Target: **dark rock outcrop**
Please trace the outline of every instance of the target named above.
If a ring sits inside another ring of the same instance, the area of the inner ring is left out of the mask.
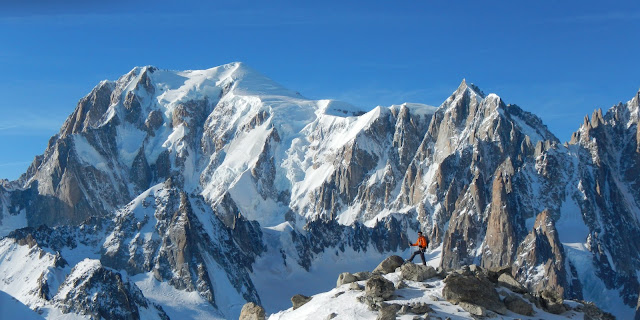
[[[298,295],[294,295],[291,299],[292,305],[294,310],[302,306],[308,302],[311,301],[312,297],[304,296],[306,295],[296,294]]]
[[[564,305],[564,301],[559,293],[547,290],[542,291],[539,297],[539,300],[543,308],[548,312],[556,314],[560,314],[568,310],[568,306]]]
[[[503,315],[507,312],[505,306],[493,285],[488,279],[480,274],[476,274],[469,272],[462,273],[452,272],[444,279],[445,285],[443,289],[443,295],[445,299],[450,302],[456,304],[464,302],[480,306]]]
[[[533,316],[534,312],[533,308],[530,303],[527,302],[523,299],[515,295],[508,295],[504,300],[505,305],[507,309],[518,314],[529,316]]]

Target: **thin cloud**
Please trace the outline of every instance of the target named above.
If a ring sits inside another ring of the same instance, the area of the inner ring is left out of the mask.
[[[177,13],[169,14],[133,13],[112,13],[108,14],[88,13],[60,13],[58,14],[36,14],[26,15],[8,16],[0,17],[0,23],[7,24],[29,25],[39,23],[59,25],[67,25],[71,26],[101,23],[137,23],[145,18],[152,18],[158,21],[174,21],[177,19],[186,18],[190,15]]]
[[[52,134],[58,131],[64,122],[64,119],[57,117],[47,117],[30,114],[26,115],[15,115],[11,116],[16,120],[0,123],[0,135],[19,135],[40,134],[44,132],[48,132]]]
[[[5,130],[14,129],[12,128],[16,128],[19,126],[15,125],[1,124],[0,125],[0,131]]]

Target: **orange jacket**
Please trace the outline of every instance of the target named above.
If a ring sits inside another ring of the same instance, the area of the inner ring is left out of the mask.
[[[423,236],[419,236],[416,242],[417,243],[412,244],[412,246],[418,246],[422,248],[426,248],[428,244],[428,243],[425,237]]]

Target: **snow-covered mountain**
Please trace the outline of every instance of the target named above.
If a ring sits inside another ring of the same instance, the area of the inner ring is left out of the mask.
[[[2,181],[0,191],[0,267],[0,288],[45,315],[58,313],[119,318],[101,313],[104,306],[73,289],[84,284],[108,293],[114,280],[119,287],[108,300],[135,314],[174,318],[188,313],[196,317],[236,318],[246,300],[265,305],[270,313],[288,307],[288,297],[296,293],[311,294],[329,289],[327,282],[341,272],[369,268],[390,252],[405,253],[418,228],[427,232],[434,249],[432,255],[444,269],[475,263],[487,268],[513,265],[512,274],[534,291],[552,288],[568,298],[590,299],[606,310],[624,317],[632,314],[638,298],[640,187],[640,135],[638,109],[639,93],[631,100],[588,118],[569,143],[561,144],[538,117],[464,82],[439,108],[411,103],[365,110],[334,100],[311,100],[285,88],[243,64],[233,63],[210,69],[178,72],[148,67],[136,68],[116,81],[103,81],[84,97],[45,150],[17,181]],[[16,287],[14,273],[22,268],[33,273]],[[108,284],[93,279],[111,279]]]

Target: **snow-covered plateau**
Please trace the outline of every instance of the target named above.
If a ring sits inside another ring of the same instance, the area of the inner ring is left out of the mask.
[[[508,273],[534,296],[550,291],[567,300],[588,301],[624,320],[635,316],[640,286],[640,160],[639,91],[632,99],[586,117],[569,142],[561,143],[536,115],[464,81],[438,108],[413,102],[365,109],[335,100],[312,100],[285,88],[242,63],[236,62],[205,70],[172,71],[138,66],[115,81],[102,81],[82,99],[44,151],[18,180],[0,182],[0,290],[47,319],[236,319],[247,301],[265,307],[267,318],[317,317],[321,308],[348,308],[354,317],[375,318],[375,312],[353,303],[358,293],[334,287],[340,273],[371,270],[390,254],[408,257],[419,230],[430,240],[429,264],[448,272],[471,264],[488,271],[508,267]],[[405,299],[432,305],[453,318],[471,316],[456,305],[432,299],[443,286],[442,278],[421,294],[416,283],[407,282]],[[315,297],[309,304],[291,312],[291,298],[299,294]],[[536,318],[558,317],[538,308]],[[395,284],[397,276],[385,275]]]

